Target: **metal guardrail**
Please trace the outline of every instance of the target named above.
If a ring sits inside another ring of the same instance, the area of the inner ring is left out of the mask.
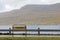
[[[11,31],[39,31],[37,30],[33,29],[30,29],[26,30],[10,30]],[[40,31],[59,31],[60,33],[60,30],[48,30],[44,29],[46,30],[43,29],[39,30]],[[0,31],[10,31],[8,30],[10,29],[1,29]]]
[[[60,30],[52,30],[40,29],[41,28],[36,29],[32,29],[20,30],[13,30],[10,28],[8,29],[0,29],[0,31],[8,31],[8,33],[0,33],[0,35],[60,35],[60,34],[40,34],[41,31],[48,32],[60,32]],[[15,31],[19,31],[18,32],[24,31],[26,32],[22,34],[18,33],[20,34],[16,34],[12,33]],[[38,32],[38,34],[27,34],[27,30],[29,33],[29,31],[33,32],[31,31]]]

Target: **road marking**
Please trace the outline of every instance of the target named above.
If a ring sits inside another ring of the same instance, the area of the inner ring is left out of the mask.
[[[14,36],[10,35],[0,35],[0,37],[60,37],[60,36],[52,36],[40,35],[42,36],[38,35],[40,36],[36,35],[12,35]]]

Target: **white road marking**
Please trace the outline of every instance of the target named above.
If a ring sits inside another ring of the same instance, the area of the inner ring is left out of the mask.
[[[50,36],[46,35],[48,36],[44,35],[40,35],[42,36],[38,35],[26,35],[28,36],[24,35],[12,35],[14,36],[10,35],[0,35],[0,37],[60,37],[60,36]]]

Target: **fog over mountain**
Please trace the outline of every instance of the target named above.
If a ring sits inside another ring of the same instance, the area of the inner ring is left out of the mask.
[[[56,3],[58,4],[48,5],[38,5],[32,4],[34,5],[30,4],[26,5],[20,9],[13,10],[9,12],[0,13],[0,25],[3,25],[8,24],[6,25],[13,24],[60,24],[60,3]]]

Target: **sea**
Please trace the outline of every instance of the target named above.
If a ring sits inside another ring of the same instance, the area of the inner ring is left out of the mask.
[[[45,29],[46,30],[50,29],[48,30],[60,30],[60,25],[26,25],[26,29],[37,29],[39,28],[43,30]],[[40,34],[60,34],[60,32],[56,32],[56,31],[54,32],[52,31],[53,32],[49,31],[45,32],[47,31],[43,32],[45,31],[40,31]],[[0,25],[0,29],[7,29],[11,28],[12,30],[12,25]],[[27,33],[30,34],[37,34],[39,32],[34,32],[28,31]],[[20,33],[25,33],[24,31],[16,31],[12,33],[17,33],[15,34]],[[0,33],[8,33],[8,31],[0,31]]]

